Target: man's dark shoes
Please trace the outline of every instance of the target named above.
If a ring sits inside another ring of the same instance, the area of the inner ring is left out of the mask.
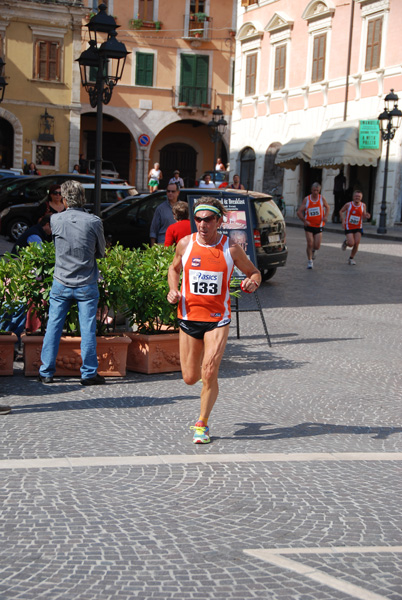
[[[11,412],[11,408],[10,406],[0,405],[0,415],[6,415],[10,413]]]
[[[94,377],[80,380],[81,385],[86,386],[98,385],[102,385],[106,383],[105,378],[102,376],[98,374],[97,373]]]
[[[38,381],[47,384],[53,383],[54,382],[53,377],[49,377],[43,376],[39,374],[37,380]]]

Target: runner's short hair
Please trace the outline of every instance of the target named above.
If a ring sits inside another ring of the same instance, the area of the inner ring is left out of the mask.
[[[226,210],[221,202],[217,199],[211,196],[201,196],[196,202],[194,206],[194,210],[195,209],[200,205],[210,205],[214,207],[220,211],[221,215],[221,216],[225,215],[227,211]]]

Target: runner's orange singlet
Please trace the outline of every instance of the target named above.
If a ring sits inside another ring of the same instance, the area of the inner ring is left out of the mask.
[[[321,195],[319,195],[317,201],[313,201],[310,194],[307,199],[305,210],[305,217],[309,222],[309,226],[318,228],[323,227],[324,209]]]
[[[364,209],[363,203],[357,206],[353,202],[350,202],[346,212],[345,227],[347,230],[360,229],[362,228],[362,221]]]
[[[228,238],[222,234],[218,243],[213,246],[205,246],[197,241],[197,233],[193,233],[182,259],[183,275],[181,292],[182,296],[178,308],[178,318],[186,320],[208,322],[229,322],[231,314],[230,305],[229,285],[234,266],[230,251]]]

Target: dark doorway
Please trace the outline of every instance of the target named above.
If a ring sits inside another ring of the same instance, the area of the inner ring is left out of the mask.
[[[281,146],[280,142],[273,142],[268,148],[265,156],[264,165],[263,187],[262,191],[266,193],[274,193],[282,195],[284,169],[275,164],[275,158]]]
[[[3,118],[0,118],[0,168],[7,168],[13,167],[14,136],[14,131],[12,125],[8,121]]]
[[[347,201],[352,201],[353,192],[358,189],[363,193],[363,201],[366,205],[368,212],[372,214],[373,210],[376,176],[376,167],[371,166],[367,167],[354,165],[355,166],[350,166],[348,184],[347,190],[348,194]]]
[[[128,180],[129,178],[130,160],[130,134],[121,132],[110,132],[104,131],[102,137],[102,158],[113,162],[118,172],[120,178]],[[84,132],[87,138],[87,159],[95,159],[96,155],[96,131],[89,130]]]
[[[166,189],[169,180],[173,177],[174,170],[180,170],[180,176],[183,180],[186,187],[194,187],[196,178],[196,165],[197,153],[190,145],[181,143],[174,143],[164,146],[160,151],[160,167],[163,173],[163,177],[160,188]]]
[[[298,199],[299,201],[298,203],[299,205],[304,197],[310,194],[312,184],[318,182],[321,186],[322,180],[322,169],[316,168],[311,168],[309,164],[304,162],[303,165],[303,169],[302,194],[302,198]]]
[[[242,151],[240,159],[240,181],[244,186],[246,190],[253,190],[254,186],[255,157],[255,151],[251,148],[247,148]]]

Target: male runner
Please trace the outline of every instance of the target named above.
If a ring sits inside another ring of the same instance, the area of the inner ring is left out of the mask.
[[[307,242],[307,247],[306,251],[308,260],[307,269],[312,269],[316,251],[320,249],[323,228],[327,220],[329,212],[329,206],[325,198],[320,194],[321,188],[320,183],[313,183],[310,195],[305,197],[297,212],[297,216],[304,224],[305,234]]]
[[[262,282],[260,273],[239,245],[231,243],[227,237],[218,232],[223,220],[225,209],[217,199],[209,197],[201,197],[194,206],[194,217],[198,232],[181,239],[178,243],[174,259],[169,269],[168,279],[170,291],[166,297],[171,304],[178,303],[178,312],[180,327],[180,356],[183,379],[189,385],[193,385],[202,378],[201,405],[199,419],[192,428],[194,432],[193,443],[210,443],[208,420],[218,394],[218,376],[220,364],[228,337],[231,317],[229,287],[234,265],[246,275],[241,288],[247,292],[254,292]],[[178,291],[181,271],[183,271],[181,291]]]
[[[347,247],[352,248],[350,256],[348,260],[348,265],[356,265],[354,258],[357,253],[363,231],[363,219],[369,219],[371,215],[367,211],[366,206],[362,201],[363,195],[360,190],[356,190],[353,194],[353,200],[343,206],[339,213],[345,232],[346,238],[342,245],[342,250],[346,250]]]

